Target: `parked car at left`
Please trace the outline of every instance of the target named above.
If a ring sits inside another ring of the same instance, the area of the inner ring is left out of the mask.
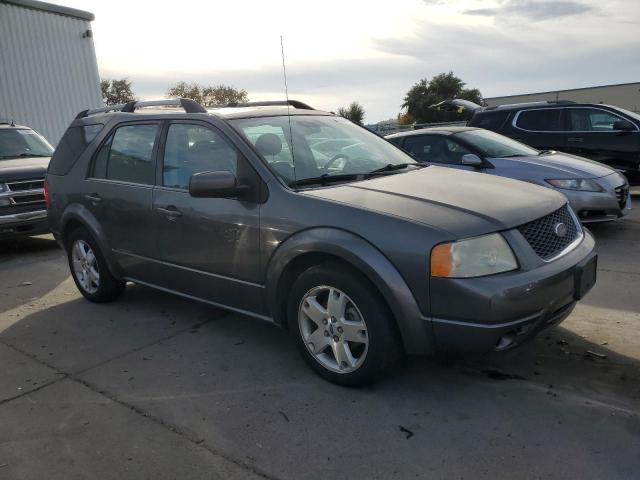
[[[500,176],[528,182],[556,190],[567,197],[574,211],[582,223],[602,222],[619,219],[627,215],[631,209],[631,201],[629,193],[629,184],[625,176],[609,166],[574,155],[548,150],[538,150],[493,131],[471,127],[441,126],[398,133],[385,137],[390,141],[405,150],[420,162]]]
[[[49,233],[45,201],[44,178],[54,149],[41,135],[29,127],[17,125],[13,123],[0,123],[0,239],[20,237]]]

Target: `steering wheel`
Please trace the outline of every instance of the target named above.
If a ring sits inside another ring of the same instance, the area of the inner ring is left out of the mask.
[[[329,168],[338,160],[340,159],[344,159],[348,161],[350,158],[348,155],[341,153],[334,156],[325,164],[323,168],[325,172],[328,172]]]

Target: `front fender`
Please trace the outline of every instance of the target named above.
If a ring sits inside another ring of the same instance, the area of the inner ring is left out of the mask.
[[[299,256],[310,253],[331,255],[349,263],[363,274],[373,283],[383,296],[397,323],[406,352],[412,354],[423,354],[432,352],[434,348],[431,326],[423,321],[416,301],[406,282],[394,266],[381,251],[361,237],[343,230],[331,228],[313,228],[295,234],[283,242],[273,254],[267,266],[266,283],[266,292],[268,308],[273,315],[279,311],[278,296],[278,284],[287,266]]]
[[[68,226],[73,222],[77,222],[83,225],[92,234],[98,245],[112,274],[117,278],[122,278],[123,274],[113,254],[104,231],[102,227],[91,211],[84,206],[78,203],[73,203],[68,206],[61,217],[60,223],[61,227],[60,232],[61,240],[66,244],[67,238],[64,236]]]

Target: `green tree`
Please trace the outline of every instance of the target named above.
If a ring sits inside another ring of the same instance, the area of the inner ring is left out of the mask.
[[[411,88],[406,95],[402,106],[411,117],[418,123],[458,121],[468,118],[464,112],[447,112],[429,108],[432,105],[445,100],[457,98],[468,100],[481,105],[483,101],[481,93],[478,89],[465,89],[466,83],[450,72],[437,75],[430,80],[422,79]]]
[[[170,98],[189,98],[199,103],[204,106],[224,105],[230,103],[240,103],[249,101],[246,89],[237,89],[231,86],[222,84],[210,86],[202,86],[194,82],[190,83],[180,81],[169,87],[166,96]]]
[[[365,117],[365,111],[362,105],[355,101],[346,107],[340,107],[338,110],[338,115],[348,119],[355,123],[363,126],[364,115]]]
[[[132,90],[132,83],[125,78],[119,80],[109,79],[101,79],[100,83],[103,102],[106,105],[114,105],[136,100],[135,94]]]

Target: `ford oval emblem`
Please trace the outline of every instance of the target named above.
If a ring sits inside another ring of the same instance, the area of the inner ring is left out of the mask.
[[[564,223],[560,222],[554,226],[554,230],[555,234],[559,237],[563,237],[567,235],[568,231],[568,228]]]

